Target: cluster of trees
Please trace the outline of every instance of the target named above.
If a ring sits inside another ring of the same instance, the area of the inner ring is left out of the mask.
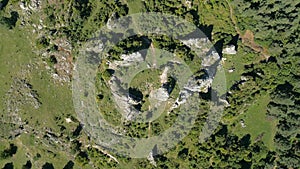
[[[233,134],[228,130],[226,125],[222,125],[213,136],[203,143],[198,143],[198,133],[194,131],[191,131],[187,138],[182,141],[168,152],[154,156],[154,158],[157,168],[266,168],[264,167],[270,168],[274,167],[274,163],[276,156],[274,152],[268,150],[268,148],[260,141],[251,144],[251,135],[245,135],[244,137],[240,138]],[[86,163],[90,161],[97,166],[105,167],[132,166],[143,168],[153,168],[154,166],[146,159],[136,159],[117,157],[119,164],[116,163],[106,155],[94,148],[88,148],[86,151]]]
[[[285,84],[278,85],[272,94],[272,100],[268,106],[268,111],[269,115],[276,117],[278,119],[277,130],[274,140],[276,145],[276,152],[278,156],[276,160],[276,165],[280,168],[295,168],[299,167],[300,153],[300,135],[299,130],[300,126],[299,122],[300,118],[300,93],[294,90],[295,87],[288,82],[283,83]]]
[[[298,45],[300,40],[299,39],[299,23],[300,19],[299,14],[299,8],[300,4],[299,1],[295,1],[291,0],[283,1],[277,0],[271,1],[255,0],[257,1],[242,0],[244,1],[237,0],[232,3],[234,5],[237,12],[238,24],[241,29],[244,30],[248,29],[254,31],[255,36],[256,40],[265,46],[269,48],[271,53],[275,55],[281,55],[285,53],[289,53],[290,55],[299,54],[299,49]]]
[[[93,33],[99,30],[108,20],[113,14],[117,17],[123,16],[127,14],[128,10],[127,6],[119,1],[99,1],[81,0],[79,1],[72,1],[71,4],[48,4],[44,11],[46,16],[45,23],[50,32],[53,32],[52,36],[56,36],[54,34],[61,36],[65,36],[69,38],[73,45],[75,45],[79,42],[85,41],[92,37]]]
[[[274,152],[269,150],[262,141],[250,142],[251,135],[245,135],[241,139],[228,130],[228,126],[224,124],[204,143],[199,143],[199,135],[202,125],[206,121],[207,112],[199,115],[195,126],[187,137],[169,152],[154,157],[158,168],[263,168],[267,167],[290,168],[298,168],[300,156],[300,136],[299,132],[300,108],[300,88],[299,81],[300,77],[299,40],[299,2],[291,0],[283,1],[278,0],[268,1],[258,0],[254,1],[246,0],[237,0],[232,3],[236,12],[238,27],[244,31],[248,29],[254,32],[255,40],[265,47],[269,48],[272,56],[263,61],[246,65],[242,74],[248,80],[241,80],[231,87],[227,100],[232,105],[225,110],[225,117],[230,118],[236,116],[246,103],[252,102],[263,90],[271,94],[272,99],[268,107],[268,114],[277,118],[278,123],[275,139],[276,148]],[[71,2],[70,6],[65,4],[57,8],[54,3],[44,10],[47,17],[45,23],[51,36],[62,35],[68,37],[73,45],[88,40],[94,32],[104,25],[113,14],[118,17],[128,14],[128,7],[120,1],[100,1],[80,0]],[[148,49],[152,43],[154,47],[166,50],[176,54],[188,63],[193,72],[203,75],[199,70],[201,62],[189,48],[177,41],[166,36],[134,36],[118,43],[110,52],[113,60],[119,59],[119,54],[130,53],[144,49]],[[145,168],[154,168],[147,159],[134,159],[118,157],[120,164],[113,162],[109,156],[94,148],[84,148],[78,138],[81,133],[82,126],[80,124],[71,132],[63,125],[64,118],[57,118],[56,122],[61,130],[61,134],[68,137],[67,141],[71,141],[71,152],[76,154],[75,162],[84,166],[91,162],[94,166],[102,168],[115,167],[126,163]],[[174,1],[166,0],[161,1],[151,0],[143,2],[146,11],[169,13],[180,16],[192,22],[205,32],[207,36],[211,39],[212,26],[206,26],[202,25],[197,2],[191,1],[192,5],[184,4],[179,0]],[[116,109],[111,107],[111,95],[107,92],[109,88],[105,83],[113,73],[105,67],[98,75],[98,99],[102,112],[107,120],[118,126],[121,122],[121,116]],[[129,137],[148,137],[149,124],[135,123],[122,123]],[[151,123],[153,135],[159,134],[172,125],[179,112],[174,112],[170,116],[160,118],[161,121],[155,121]],[[5,25],[9,28],[13,28],[17,22],[18,12],[12,12],[10,17],[0,16],[0,23]],[[233,38],[237,42],[238,36],[224,33],[227,37],[219,36],[216,45],[217,49],[222,49],[222,43],[231,43]],[[10,147],[1,152],[0,157],[4,159],[12,157],[17,152],[17,147],[12,143]],[[41,37],[37,43],[43,47],[47,47],[51,44],[46,37]],[[200,106],[205,111],[209,110],[207,102]],[[0,2],[0,11],[4,8],[6,0]],[[43,167],[53,168],[53,164],[47,163]],[[70,161],[65,168],[73,166],[74,162]],[[205,94],[200,94],[203,99],[207,98]],[[51,62],[57,62],[54,57]],[[32,166],[29,162],[26,166]],[[11,166],[12,162],[6,165]]]
[[[165,35],[159,36],[150,35],[148,36],[133,36],[125,40],[119,42],[113,49],[109,51],[110,57],[109,59],[117,60],[121,54],[127,54],[139,51],[145,49],[149,49],[152,42],[154,48],[161,49],[177,54],[175,55],[180,58],[186,62],[186,63],[192,71],[194,73],[200,71],[201,59],[195,53],[195,52],[185,45],[178,40],[169,37]],[[144,50],[141,54],[145,57],[147,53],[146,54]]]
[[[195,23],[195,25],[199,26],[199,15],[197,12],[197,5],[187,4],[183,5],[182,1],[178,0],[173,1],[169,0],[158,1],[154,0],[149,0],[151,1],[144,1],[144,5],[145,7],[148,12],[162,12],[174,15],[180,16],[193,23]]]
[[[9,148],[6,149],[1,152],[0,157],[2,159],[6,159],[13,156],[13,155],[17,153],[18,148],[15,144],[11,144],[10,143]]]
[[[274,139],[276,146],[275,152],[277,157],[275,161],[276,166],[280,168],[295,168],[299,167],[300,154],[299,153],[300,145],[299,125],[300,109],[299,105],[300,91],[299,80],[300,76],[299,41],[299,8],[300,2],[291,0],[285,1],[273,0],[275,1],[234,1],[236,11],[239,13],[237,15],[239,27],[243,30],[249,29],[254,31],[256,41],[269,49],[271,56],[268,60],[260,62],[259,64],[250,65],[246,68],[253,70],[247,74],[252,76],[258,87],[256,91],[265,90],[271,94],[271,101],[268,107],[268,114],[275,117],[278,121],[276,135]]]
[[[240,138],[230,132],[226,132],[227,128],[224,125],[220,130],[209,139],[206,143],[198,145],[198,154],[203,154],[204,157],[200,157],[200,161],[204,160],[207,164],[198,164],[198,167],[202,167],[204,166],[218,168],[262,168],[265,166],[272,166],[272,162],[274,159],[273,154],[264,146],[262,142],[251,143],[250,139],[251,137],[250,135],[246,135]],[[199,160],[199,157],[198,157],[193,160]]]
[[[136,36],[132,36],[117,43],[117,45],[112,48],[108,53],[109,53],[109,59],[118,60],[119,60],[121,54],[128,54],[140,51],[142,51],[149,48],[151,44],[151,39],[146,36],[142,36],[134,35]],[[145,58],[146,54],[145,52],[144,52],[141,53]]]
[[[13,10],[10,14],[10,17],[1,16],[1,12],[2,13],[0,10],[0,25],[4,25],[6,27],[10,29],[14,28],[16,25],[17,19],[18,21],[19,16],[18,12],[14,11]]]
[[[277,127],[276,135],[274,139],[276,149],[274,153],[277,157],[273,164],[281,168],[297,168],[300,159],[299,152],[300,145],[299,143],[300,137],[298,129],[300,128],[299,121],[300,113],[299,101],[300,97],[299,82],[299,76],[294,73],[300,70],[297,68],[291,69],[296,62],[287,64],[291,66],[288,70],[285,63],[280,63],[280,57],[277,61],[278,56],[276,57],[271,57],[267,60],[261,62],[257,64],[245,65],[245,72],[243,76],[247,77],[247,81],[243,80],[234,85],[231,89],[232,93],[228,95],[228,99],[231,105],[228,109],[227,107],[225,116],[230,118],[238,115],[243,109],[243,105],[252,101],[263,91],[270,93],[271,97],[271,101],[268,106],[268,115],[275,117],[278,122]],[[287,60],[293,58],[293,56],[287,56]]]
[[[194,0],[184,1],[177,0],[173,1],[167,0],[159,1],[153,0],[148,1],[144,1],[144,5],[147,12],[161,12],[170,14],[175,15],[181,17],[197,26],[213,43],[218,43],[218,45],[228,44],[233,43],[232,39],[237,35],[233,27],[228,14],[227,15],[224,13],[229,13],[229,9],[225,10],[228,6],[226,1],[202,1]],[[213,22],[218,25],[212,25]],[[211,35],[213,31],[214,35]]]
[[[177,160],[170,158],[168,153],[166,154],[155,156],[156,166],[168,168],[180,167],[182,165],[193,167],[212,167],[251,168],[262,168],[266,166],[270,167],[274,166],[276,153],[271,151],[260,141],[253,143],[250,142],[250,135],[239,138],[229,131],[228,132],[225,124],[220,131],[215,134],[204,144],[197,143],[199,130],[191,131],[192,134],[187,137],[190,139],[189,145],[183,140],[170,154],[177,152],[178,158]],[[256,64],[245,65],[245,69],[242,75],[247,78],[247,81],[243,80],[234,85],[231,89],[232,93],[227,98],[232,106],[226,110],[227,116],[233,116],[237,115],[237,111],[246,103],[251,102],[263,90],[269,92],[273,91],[276,87],[284,81],[284,80],[277,75],[281,73],[289,74],[282,69],[283,65],[275,57],[270,57],[269,59]],[[176,43],[176,40],[164,36],[150,39],[155,47],[177,53],[187,62],[192,65],[195,64],[195,69],[201,63],[193,60],[194,54],[186,46]],[[121,42],[117,48],[111,53],[118,55],[124,52],[132,52],[137,49],[149,47],[149,40],[143,41],[138,38],[131,38],[133,39]],[[167,10],[169,13],[179,15],[181,13],[176,6],[177,1],[169,2],[148,1],[144,3],[148,11],[163,11]],[[146,136],[141,134],[147,132],[147,125],[137,124],[129,124],[127,129],[131,136]],[[159,122],[153,122],[153,131],[157,134],[165,130]],[[145,160],[139,160],[136,163],[145,168],[152,168],[151,164]],[[197,125],[201,126],[205,118],[204,114]],[[184,12],[187,8],[181,8]],[[133,127],[135,130],[128,130]],[[188,159],[188,163],[183,162]],[[191,18],[197,18],[196,15]],[[131,162],[136,161],[131,159]],[[230,37],[234,39],[237,37]],[[177,5],[182,5],[181,3]],[[131,44],[136,44],[137,46]]]
[[[8,4],[9,1],[7,0],[4,0],[0,1],[0,25],[3,25],[10,29],[14,28],[16,25],[17,19],[18,21],[19,16],[18,12],[14,11],[10,12],[10,17],[6,17],[5,14],[5,9]]]
[[[252,100],[256,94],[259,94],[263,90],[272,93],[278,85],[282,85],[287,81],[293,83],[296,89],[294,90],[299,90],[297,86],[299,86],[296,81],[298,81],[300,73],[299,64],[300,66],[298,42],[299,44],[299,16],[297,16],[299,3],[294,1],[287,1],[283,2],[279,1],[234,1],[235,9],[237,11],[238,25],[243,31],[248,29],[254,32],[256,41],[262,45],[268,48],[271,56],[267,59],[257,63],[253,63],[244,66],[244,72],[242,76],[246,77],[248,81],[242,80],[231,87],[232,94],[228,94],[228,99],[230,103],[237,106],[243,104],[248,100]],[[230,114],[235,115],[233,110]]]

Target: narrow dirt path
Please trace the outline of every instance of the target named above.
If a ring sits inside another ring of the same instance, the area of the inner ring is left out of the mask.
[[[254,34],[250,30],[246,30],[244,34],[242,34],[237,25],[238,25],[236,21],[234,16],[234,12],[232,7],[229,1],[227,0],[226,1],[229,7],[230,11],[230,17],[233,24],[237,33],[241,37],[242,41],[243,44],[249,47],[254,51],[260,54],[260,55],[264,57],[261,59],[268,59],[270,57],[268,53],[269,53],[267,49],[261,46],[254,41]]]
[[[118,163],[119,163],[119,162],[116,157],[115,157],[107,152],[108,151],[103,150],[100,146],[96,145],[91,145],[93,146],[89,145],[84,146],[87,147],[91,147],[96,149],[100,151],[104,154],[108,156],[113,160]]]
[[[148,122],[148,136],[150,139],[151,135],[151,122],[152,121]]]
[[[152,42],[150,46],[151,48],[153,61],[153,65],[152,65],[155,69],[157,66],[157,62],[156,57],[155,48]]]

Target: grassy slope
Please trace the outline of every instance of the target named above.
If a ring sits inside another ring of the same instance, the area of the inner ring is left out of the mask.
[[[247,111],[242,114],[238,116],[238,120],[239,120],[243,119],[246,126],[244,129],[239,122],[233,129],[231,130],[239,136],[242,137],[243,135],[250,134],[252,143],[263,133],[262,140],[271,150],[274,150],[274,145],[273,138],[275,134],[276,122],[276,121],[269,118],[266,114],[266,109],[268,104],[270,100],[270,96],[267,94],[262,94],[248,109]]]
[[[0,34],[1,38],[0,47],[0,72],[1,70],[0,79],[0,94],[2,98],[0,101],[0,114],[5,116],[0,120],[4,120],[7,113],[5,102],[5,94],[10,88],[13,78],[23,78],[27,79],[40,96],[40,101],[42,102],[42,106],[38,109],[34,109],[31,105],[22,105],[19,115],[23,120],[29,120],[29,126],[37,131],[42,133],[45,127],[50,128],[55,132],[59,132],[59,128],[54,120],[56,116],[71,115],[75,116],[73,108],[71,91],[68,86],[58,86],[51,82],[51,78],[42,65],[38,65],[38,69],[36,69],[31,72],[23,74],[24,70],[28,70],[26,65],[34,62],[39,63],[36,55],[33,51],[31,45],[33,40],[29,38],[27,31],[17,29],[9,30],[1,26],[0,27]],[[29,154],[32,159],[38,152],[42,157],[37,160],[31,160],[34,166],[40,166],[47,162],[53,163],[54,166],[58,168],[63,168],[70,158],[68,154],[63,151],[59,151],[60,148],[56,147],[48,147],[44,142],[46,141],[29,134],[24,134],[21,136],[14,140],[1,140],[1,145],[8,145],[9,142],[13,143],[18,146],[18,151],[12,158],[4,160],[0,160],[0,167],[9,162],[14,162],[14,166],[17,168],[21,168],[29,158],[24,154]],[[46,151],[49,150],[57,154],[55,158]],[[1,132],[9,132],[6,128],[1,128]],[[70,124],[67,128],[72,129],[74,124]],[[2,150],[9,146],[4,146],[0,148]]]
[[[236,82],[241,80],[241,76],[244,71],[244,65],[248,65],[252,63],[256,63],[260,61],[260,56],[252,51],[248,51],[250,50],[245,48],[248,48],[242,45],[244,44],[239,43],[239,48],[236,55],[225,55],[222,57],[226,59],[226,61],[224,61],[223,65],[225,72],[227,85],[227,89],[230,89],[231,86],[236,83]],[[227,71],[231,69],[234,68],[234,71],[230,73],[231,72]]]
[[[22,69],[22,67],[24,67],[26,63],[29,63],[29,59],[32,53],[31,48],[26,39],[22,31],[18,30],[14,30],[14,31],[6,29],[6,28],[1,25],[0,26],[0,35],[1,39],[0,44],[0,82],[1,87],[0,90],[0,94],[2,97],[6,93],[9,88],[10,85],[8,84],[12,79],[11,75],[12,76],[16,76]]]
[[[144,7],[143,2],[140,0],[127,0],[127,3],[129,7],[129,11],[128,13],[130,14],[139,13],[143,11]]]

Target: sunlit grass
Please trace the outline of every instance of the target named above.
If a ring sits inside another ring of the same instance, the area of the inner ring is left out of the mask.
[[[243,120],[246,126],[246,127],[243,128],[240,122],[232,129],[232,131],[241,137],[244,135],[249,134],[251,135],[251,139],[252,143],[261,139],[271,150],[274,150],[274,143],[273,139],[275,135],[276,129],[276,121],[267,116],[267,106],[270,100],[270,96],[268,94],[264,94],[257,98],[257,99],[249,108],[247,111],[240,115],[239,116],[237,120]]]

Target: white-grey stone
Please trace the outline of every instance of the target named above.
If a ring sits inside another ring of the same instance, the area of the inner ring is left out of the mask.
[[[206,44],[210,41],[209,40],[208,38],[194,38],[192,39],[193,38],[186,40],[182,40],[182,44],[183,43],[188,46],[190,47],[194,46],[192,47],[201,48],[199,49],[203,48],[204,44]]]
[[[167,91],[167,89],[163,88],[158,88],[160,89],[152,90],[150,94],[150,98],[152,98],[159,101],[167,101],[169,97],[169,95]]]
[[[230,46],[226,46],[223,50],[222,53],[224,54],[233,55],[237,53],[236,49],[235,51],[235,46],[233,45],[228,45]]]
[[[241,119],[240,123],[243,129],[244,128],[246,127],[246,126],[243,119],[242,121]]]
[[[204,58],[203,57],[202,66],[207,67],[208,67],[212,65],[221,59],[220,58],[220,57],[218,53],[214,51],[212,51],[209,55]]]
[[[227,71],[230,73],[231,73],[235,71],[235,70],[236,69],[232,68]]]
[[[129,54],[127,55],[123,54],[119,57],[123,60],[121,61],[114,61],[115,64],[121,66],[127,67],[133,64],[134,63],[138,63],[144,61],[143,57],[142,57],[141,53],[137,52],[135,53]]]
[[[150,164],[154,165],[156,168],[157,165],[153,156],[153,152],[151,151],[147,157],[148,161],[149,159]]]

